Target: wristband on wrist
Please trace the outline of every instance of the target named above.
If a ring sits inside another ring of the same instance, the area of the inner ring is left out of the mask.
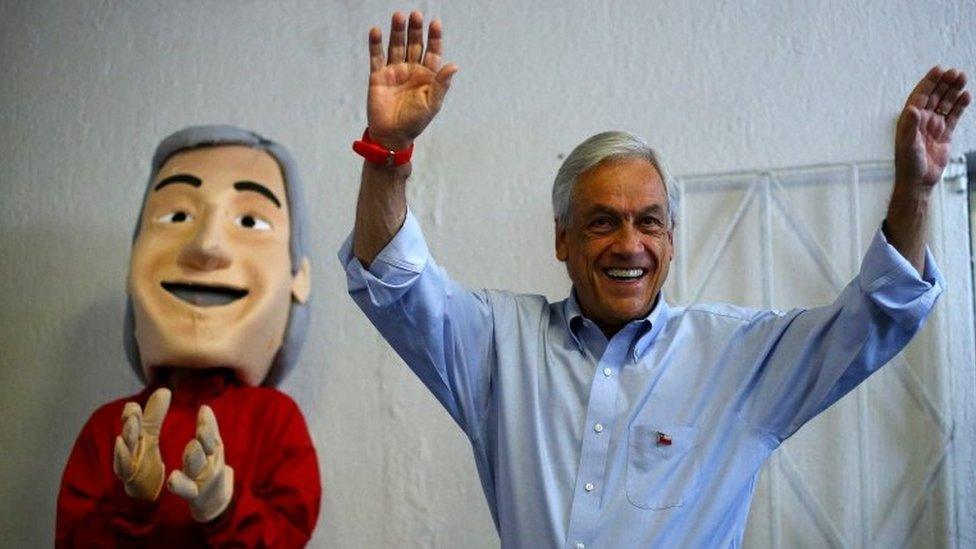
[[[361,140],[354,141],[352,147],[355,152],[363,157],[368,161],[372,163],[384,165],[388,167],[393,167],[400,166],[409,162],[414,148],[413,143],[405,149],[398,151],[394,151],[386,148],[381,144],[370,137],[368,127],[364,132]]]

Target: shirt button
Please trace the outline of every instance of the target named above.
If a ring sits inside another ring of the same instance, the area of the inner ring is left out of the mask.
[[[596,423],[593,428],[596,433],[600,433],[602,432],[604,428],[602,424],[600,423]]]
[[[585,491],[588,492],[592,492],[594,489],[595,488],[593,484],[591,483],[586,483],[584,487]]]
[[[585,549],[585,544],[581,542],[578,542],[575,544],[575,548],[578,549]]]
[[[612,370],[608,367],[606,368],[604,368],[603,373],[605,377],[610,377],[612,373]]]

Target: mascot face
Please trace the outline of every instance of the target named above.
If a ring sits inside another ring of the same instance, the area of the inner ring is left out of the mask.
[[[136,341],[143,366],[151,377],[151,369],[164,366],[190,368],[228,367],[236,371],[240,380],[251,385],[259,385],[265,378],[281,345],[292,300],[305,302],[309,289],[309,268],[306,260],[293,275],[289,251],[289,215],[284,178],[275,159],[265,151],[243,146],[218,146],[194,149],[175,154],[162,166],[148,193],[131,258],[128,289],[134,308]]]

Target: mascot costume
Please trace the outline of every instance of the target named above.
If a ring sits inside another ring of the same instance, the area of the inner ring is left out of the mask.
[[[188,127],[164,139],[156,150],[134,238],[127,287],[125,345],[130,364],[146,386],[141,393],[106,404],[93,413],[76,440],[63,475],[57,506],[56,546],[100,546],[175,547],[232,545],[297,547],[308,542],[318,516],[321,492],[316,455],[302,413],[291,399],[274,388],[294,366],[307,328],[311,270],[306,251],[306,215],[300,180],[293,160],[283,147],[252,132],[229,126]]]

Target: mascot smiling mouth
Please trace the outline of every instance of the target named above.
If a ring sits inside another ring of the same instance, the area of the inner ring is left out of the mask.
[[[248,294],[248,290],[224,286],[220,286],[192,283],[162,282],[161,285],[165,290],[179,299],[194,306],[211,307],[227,305],[244,297]]]

